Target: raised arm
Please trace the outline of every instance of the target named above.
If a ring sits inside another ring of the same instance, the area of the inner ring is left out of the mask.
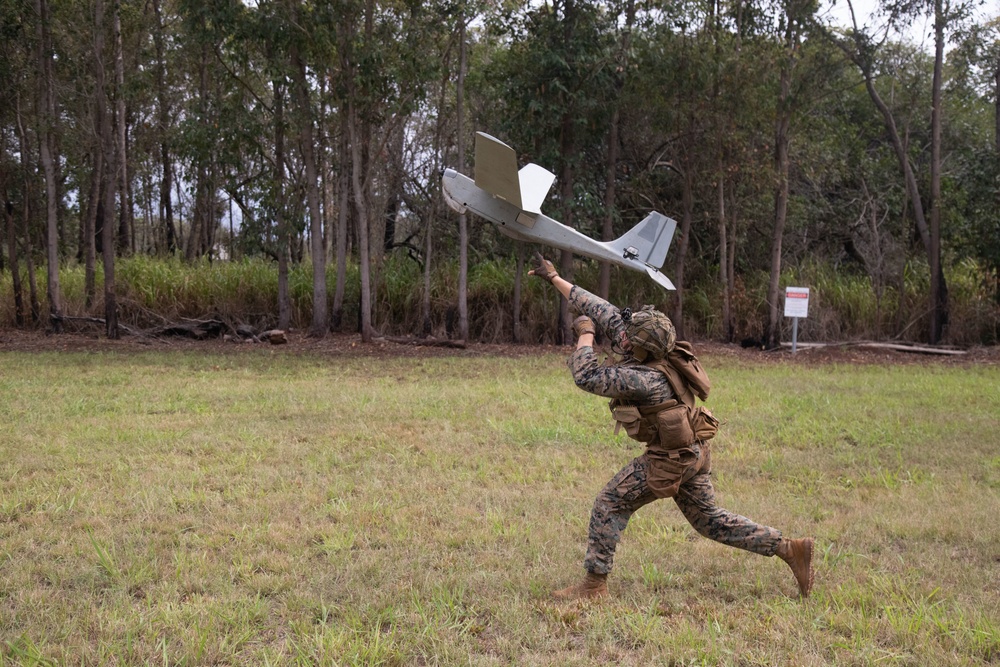
[[[576,310],[591,318],[602,331],[607,339],[617,342],[625,328],[619,310],[616,306],[578,286],[573,284],[559,276],[551,261],[547,260],[539,253],[535,253],[536,268],[529,270],[529,274],[543,279],[551,283],[563,297],[565,297]]]

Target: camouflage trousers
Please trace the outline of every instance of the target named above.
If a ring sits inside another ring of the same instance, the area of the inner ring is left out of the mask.
[[[590,517],[588,547],[584,563],[585,570],[597,574],[605,574],[611,571],[616,548],[632,514],[641,507],[657,500],[647,485],[647,461],[645,455],[636,458],[612,478],[597,497]],[[702,470],[682,484],[673,499],[689,523],[702,535],[717,542],[766,556],[773,556],[781,539],[781,533],[776,529],[761,525],[717,506],[710,473]]]

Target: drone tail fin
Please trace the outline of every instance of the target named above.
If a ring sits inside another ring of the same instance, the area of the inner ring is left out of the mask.
[[[635,259],[654,269],[659,269],[664,263],[676,229],[676,221],[654,211],[621,237],[609,243],[610,247],[619,252],[627,259]]]

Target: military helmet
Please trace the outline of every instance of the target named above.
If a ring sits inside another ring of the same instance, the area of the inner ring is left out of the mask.
[[[644,361],[648,358],[659,359],[664,358],[674,347],[676,340],[676,334],[675,327],[667,316],[650,305],[646,305],[640,310],[631,314],[627,319],[624,316],[628,309],[622,314],[625,321],[625,331],[633,350],[633,354],[639,361]]]

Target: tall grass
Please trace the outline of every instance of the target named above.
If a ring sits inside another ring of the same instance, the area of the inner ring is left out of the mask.
[[[119,259],[116,272],[121,321],[140,328],[183,318],[213,317],[263,327],[277,324],[277,273],[276,264],[258,258],[232,262],[185,262],[141,256]],[[911,261],[897,280],[885,286],[880,300],[869,277],[840,270],[826,263],[806,262],[787,268],[780,284],[811,287],[810,316],[800,322],[800,340],[823,341],[870,339],[922,340],[928,327],[927,265]],[[945,340],[960,345],[995,344],[1000,334],[1000,308],[995,291],[996,280],[972,259],[948,267],[950,318]],[[513,340],[515,261],[506,256],[473,263],[469,268],[468,291],[469,322],[471,339],[486,342],[504,342]],[[402,254],[393,254],[378,266],[374,279],[374,322],[377,330],[392,336],[423,332],[424,277],[422,267]],[[736,339],[761,337],[767,320],[767,273],[759,272],[739,275],[730,303]],[[715,280],[705,276],[684,290],[684,326],[687,337],[722,339],[721,290]],[[554,292],[541,282],[522,275],[522,302],[518,311],[524,342],[551,342],[559,304]],[[457,335],[457,263],[447,261],[433,267],[430,300],[432,333],[441,337]],[[650,303],[672,314],[677,294],[664,292],[641,274],[617,269],[613,271],[612,296],[618,304],[635,306]],[[100,317],[103,312],[101,270],[98,266],[96,303],[86,308],[83,267],[71,263],[60,272],[65,314]],[[312,316],[311,264],[302,262],[289,269],[292,327],[307,328]],[[347,266],[343,329],[356,331],[360,301],[359,268],[353,262]],[[11,274],[0,274],[0,327],[13,325],[14,315]],[[574,269],[574,281],[587,289],[596,290],[600,265],[580,259]],[[330,267],[327,289],[331,301],[335,286],[335,270]],[[45,274],[38,272],[40,299],[45,299]],[[790,323],[783,320],[785,338],[790,337]]]
[[[912,261],[905,265],[903,274],[893,283],[885,285],[880,298],[869,276],[840,270],[827,263],[809,262],[786,268],[780,280],[780,286],[810,287],[809,316],[799,321],[799,340],[827,341],[866,340],[890,340],[919,341],[924,339],[929,325],[929,276],[926,262]],[[967,259],[947,268],[946,279],[949,289],[949,321],[945,335],[946,342],[959,345],[995,345],[1000,337],[1000,303],[995,288],[996,280],[974,260]],[[737,339],[744,337],[759,338],[764,331],[767,308],[767,273],[759,272],[738,277],[732,300],[732,310]],[[706,338],[722,338],[720,314],[721,291],[716,282],[697,284],[687,290],[685,296],[685,322],[689,331]],[[791,322],[782,317],[783,339],[791,337]],[[779,313],[783,308],[783,292],[780,296]]]

